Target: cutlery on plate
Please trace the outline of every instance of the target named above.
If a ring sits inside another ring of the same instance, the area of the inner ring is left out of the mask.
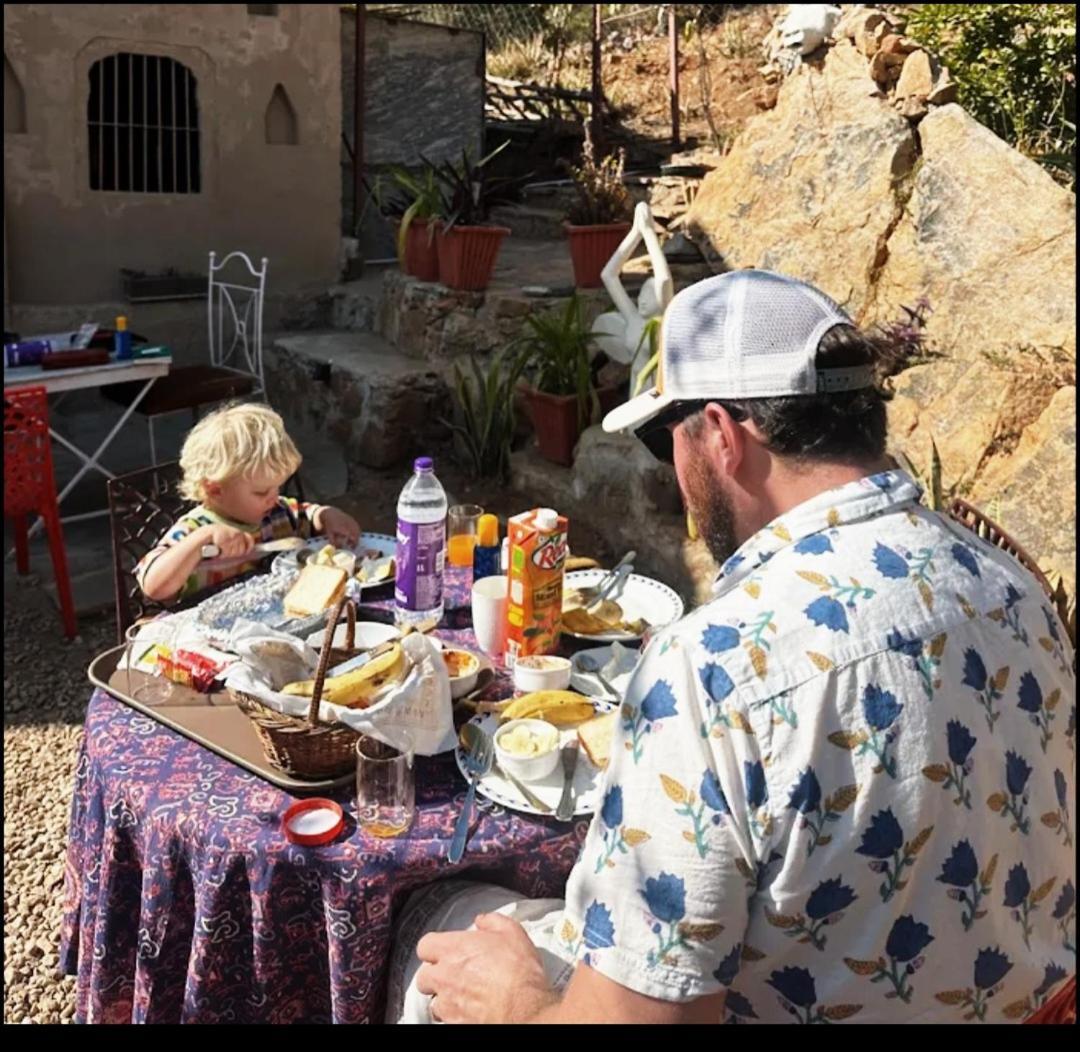
[[[462,740],[465,744],[462,754],[463,764],[469,778],[469,786],[461,813],[455,825],[448,856],[451,863],[459,863],[464,854],[470,821],[470,816],[474,805],[477,782],[491,771],[494,760],[494,740],[486,734],[476,735],[470,728],[480,731],[474,724],[467,724],[461,729]]]
[[[556,808],[556,818],[562,821],[568,821],[573,818],[574,806],[573,783],[577,762],[579,749],[577,741],[573,740],[562,747],[561,758],[564,775],[564,785],[562,795]]]

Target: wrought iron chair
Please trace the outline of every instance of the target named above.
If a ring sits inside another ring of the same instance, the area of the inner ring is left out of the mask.
[[[189,409],[196,421],[200,407],[234,398],[265,397],[263,362],[263,309],[268,260],[264,257],[258,270],[244,252],[233,251],[218,264],[215,252],[209,252],[208,308],[209,365],[182,366],[171,369],[166,380],[156,382],[135,411],[147,418],[151,464],[157,463],[154,435],[154,418]],[[129,406],[142,384],[111,384],[101,390],[108,399]],[[231,265],[233,274],[240,274],[244,282],[223,280],[223,272]]]

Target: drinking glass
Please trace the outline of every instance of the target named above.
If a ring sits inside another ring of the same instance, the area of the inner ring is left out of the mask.
[[[477,543],[478,523],[480,517],[484,512],[483,508],[474,504],[463,504],[450,507],[448,511],[447,534],[447,556],[449,565],[459,567],[472,567],[473,551]]]
[[[133,668],[138,655],[153,647],[154,643],[149,640],[136,641],[136,637],[143,624],[135,623],[125,631],[125,653],[126,687],[128,696],[150,705],[163,704],[172,694],[172,682],[162,675],[145,673]]]
[[[357,816],[360,829],[372,836],[388,838],[404,834],[412,823],[415,813],[414,757],[411,739],[403,732],[395,730],[395,736],[402,739],[403,749],[396,748],[369,736],[363,736],[356,742],[357,768],[356,780],[357,792]]]

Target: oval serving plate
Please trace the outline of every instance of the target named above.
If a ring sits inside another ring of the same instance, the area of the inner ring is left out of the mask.
[[[625,621],[631,622],[643,618],[651,628],[658,628],[671,623],[682,617],[685,609],[683,601],[673,589],[658,580],[631,573],[609,598],[617,602],[622,609]],[[563,626],[562,633],[572,638],[599,643],[639,641],[643,636],[619,630],[614,630],[593,634],[574,633]],[[607,571],[598,569],[568,572],[564,577],[564,594],[567,588],[584,588],[598,584]]]

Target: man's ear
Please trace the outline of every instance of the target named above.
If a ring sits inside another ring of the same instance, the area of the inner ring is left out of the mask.
[[[706,433],[710,451],[720,469],[726,476],[734,476],[743,462],[746,451],[747,434],[723,406],[717,403],[709,403],[704,410],[707,422]]]

